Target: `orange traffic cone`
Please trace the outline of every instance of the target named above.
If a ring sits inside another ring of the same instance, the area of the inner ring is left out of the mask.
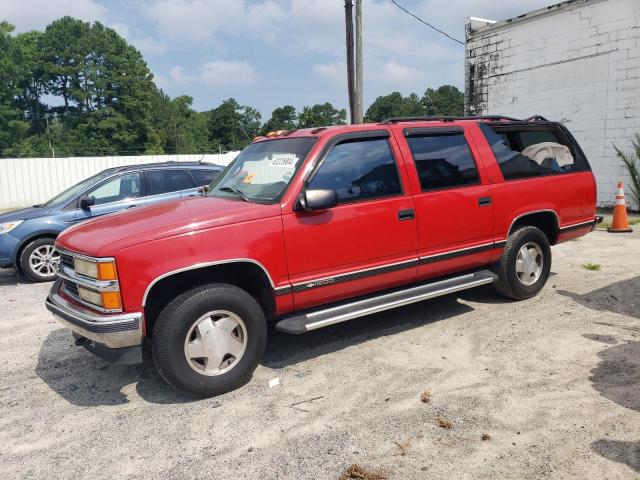
[[[613,219],[611,226],[606,230],[609,232],[615,233],[630,232],[634,231],[630,227],[628,221],[625,198],[622,181],[618,181],[616,198],[614,206]]]

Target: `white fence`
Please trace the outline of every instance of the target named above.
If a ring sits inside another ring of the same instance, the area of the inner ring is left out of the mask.
[[[40,203],[45,201],[78,182],[107,168],[119,166],[170,161],[182,162],[187,161],[199,161],[213,163],[225,166],[231,162],[239,152],[229,152],[224,154],[168,155],[124,156],[98,157],[46,158],[0,158],[0,210],[22,207]]]

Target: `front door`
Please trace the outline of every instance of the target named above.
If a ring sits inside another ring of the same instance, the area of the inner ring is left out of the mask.
[[[138,206],[144,205],[146,201],[144,194],[144,186],[141,172],[132,172],[113,177],[102,183],[83,196],[93,198],[93,205],[83,208],[79,205],[75,213],[75,222]]]
[[[384,289],[412,281],[416,274],[417,235],[413,201],[408,188],[406,170],[398,161],[387,131],[380,131],[363,134],[345,134],[330,141],[305,184],[307,189],[331,189],[337,192],[339,203],[336,207],[320,212],[295,211],[283,216],[288,268],[297,309],[346,298],[354,294]]]
[[[488,264],[495,246],[492,241],[493,229],[493,204],[489,181],[480,174],[473,143],[468,140],[462,127],[431,128],[408,128],[403,130],[404,140],[400,140],[406,158],[414,160],[409,169],[416,193],[414,197],[418,228],[418,252],[420,259],[418,278],[426,278],[457,271],[470,269]]]

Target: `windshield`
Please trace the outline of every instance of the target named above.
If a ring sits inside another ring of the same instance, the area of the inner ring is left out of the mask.
[[[249,201],[273,203],[278,200],[293,177],[295,173],[307,156],[316,140],[312,137],[298,137],[264,141],[251,144],[244,149],[219,177],[212,182],[207,195],[214,196],[234,197]]]
[[[43,204],[41,205],[45,207],[55,203],[66,203],[75,197],[81,192],[85,190],[95,183],[101,178],[107,176],[103,174],[99,174],[92,177],[90,177],[71,187],[52,198]]]

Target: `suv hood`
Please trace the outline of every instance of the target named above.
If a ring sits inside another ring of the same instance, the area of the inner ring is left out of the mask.
[[[46,207],[29,207],[0,214],[0,223],[3,223],[18,220],[26,220],[46,216],[50,214],[50,209]]]
[[[83,222],[64,231],[58,238],[57,243],[60,247],[92,256],[101,257],[113,255],[117,251],[138,244],[163,238],[240,222],[280,215],[281,210],[279,204],[269,205],[252,203],[234,199],[226,199],[214,197],[197,197],[127,210]]]

